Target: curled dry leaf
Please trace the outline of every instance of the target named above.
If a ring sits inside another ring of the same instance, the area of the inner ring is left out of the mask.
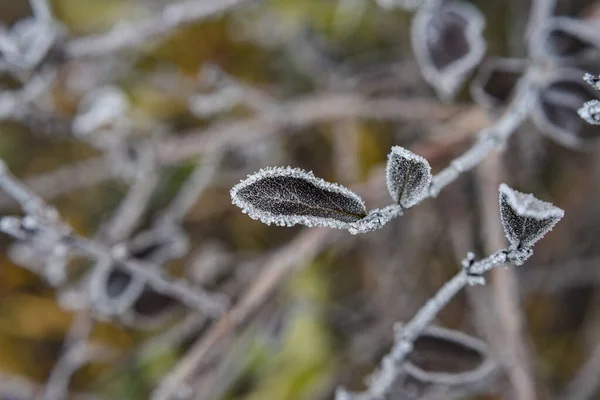
[[[409,375],[422,382],[449,385],[456,385],[472,383],[485,378],[496,369],[497,363],[490,357],[487,345],[483,341],[458,331],[439,327],[429,326],[419,337],[415,342],[413,350],[408,357],[404,368]]]
[[[584,22],[581,20],[568,17],[555,17],[548,20],[532,35],[529,52],[532,58],[544,60],[551,60],[555,63],[570,64],[571,65],[600,59],[600,28],[593,24]]]
[[[470,87],[471,94],[474,100],[479,104],[490,109],[506,105],[508,102],[518,81],[526,67],[526,60],[514,58],[490,57],[485,60],[479,69],[477,74]]]
[[[432,178],[430,165],[426,159],[411,152],[399,146],[394,146],[389,154],[386,169],[386,176],[387,186],[390,194],[396,203],[406,209],[411,207],[417,204],[428,196],[428,189],[431,183]]]
[[[367,215],[363,200],[356,194],[343,186],[325,181],[302,169],[278,167],[263,169],[247,178],[232,188],[231,193],[232,203],[239,207],[253,219],[257,219],[268,225],[272,223],[282,226],[291,226],[300,224],[312,227],[316,226],[349,229],[352,223],[359,221]]]
[[[557,222],[563,217],[564,211],[550,203],[542,201],[530,194],[526,194],[516,191],[505,184],[501,184],[499,189],[500,193],[499,198],[501,219],[505,234],[510,244],[510,247],[514,249],[531,247],[548,232],[552,229]]]
[[[541,133],[547,135],[562,145],[573,149],[582,150],[598,143],[600,139],[600,132],[597,127],[590,125],[582,120],[578,111],[585,102],[591,99],[599,99],[599,93],[581,79],[584,73],[580,70],[564,68],[557,70],[540,92],[538,100],[532,114],[533,120]]]
[[[435,89],[439,97],[446,101],[452,100],[470,72],[481,60],[485,53],[486,43],[482,33],[486,23],[484,17],[476,7],[468,3],[460,2],[453,2],[433,8],[423,7],[416,13],[412,25],[411,37],[414,54],[422,70],[424,77]]]

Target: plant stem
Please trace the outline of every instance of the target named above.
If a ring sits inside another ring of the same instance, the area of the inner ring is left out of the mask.
[[[503,249],[479,261],[469,265],[444,284],[433,297],[426,302],[406,325],[397,330],[395,342],[391,350],[382,360],[380,369],[373,374],[369,381],[369,387],[365,392],[354,395],[340,389],[336,394],[336,400],[382,400],[390,391],[394,383],[403,370],[402,365],[412,350],[414,343],[436,316],[455,296],[464,286],[484,283],[480,275],[495,267],[506,264],[509,252]],[[466,258],[469,260],[471,256]]]

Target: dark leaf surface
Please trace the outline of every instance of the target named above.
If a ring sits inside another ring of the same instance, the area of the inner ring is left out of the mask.
[[[284,226],[292,226],[298,224],[309,226],[322,226],[346,229],[353,223],[358,221],[367,215],[363,201],[360,197],[345,187],[325,181],[316,177],[310,172],[288,167],[286,168],[272,168],[264,169],[248,177],[232,188],[231,193],[232,201],[253,219],[257,219],[267,224],[274,224]]]

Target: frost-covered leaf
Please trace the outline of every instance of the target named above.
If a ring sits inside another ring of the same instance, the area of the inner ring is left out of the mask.
[[[426,159],[398,146],[394,146],[389,154],[386,169],[386,176],[387,186],[390,194],[396,203],[400,204],[404,209],[409,208],[417,204],[428,196],[428,189],[431,183],[432,178],[430,165]]]
[[[585,102],[594,99],[598,100],[600,93],[584,82],[581,78],[584,72],[579,69],[558,69],[540,92],[538,100],[532,114],[533,120],[541,133],[547,135],[564,146],[574,149],[589,149],[591,145],[600,143],[600,129],[596,126],[591,125],[582,120],[578,111]]]
[[[531,247],[548,232],[552,229],[557,222],[563,217],[564,211],[550,203],[542,201],[530,194],[526,194],[516,191],[505,184],[501,184],[499,189],[500,193],[499,198],[501,219],[505,234],[512,249]]]
[[[231,193],[232,203],[239,207],[253,219],[257,219],[269,225],[273,223],[282,226],[292,226],[298,224],[309,226],[321,226],[346,229],[367,215],[364,203],[358,195],[346,188],[337,184],[328,182],[316,177],[312,173],[294,168],[275,167],[263,169],[256,173],[251,175],[232,188]]]
[[[567,63],[572,64],[586,61],[597,60],[600,55],[598,51],[600,47],[600,28],[596,25],[584,22],[581,20],[568,17],[555,17],[548,20],[538,29],[532,37],[530,43],[530,54],[533,58],[538,59],[551,60],[556,63]]]
[[[600,92],[600,77],[597,75],[593,75],[589,73],[585,73],[583,77],[583,80],[596,90]]]
[[[486,344],[482,341],[461,332],[439,327],[430,326],[419,337],[415,342],[413,350],[408,356],[405,368],[408,374],[419,381],[440,384],[455,385],[473,382],[482,379],[488,375],[495,369],[497,364],[490,357]]]
[[[413,19],[411,35],[413,50],[425,79],[436,89],[438,96],[444,100],[451,100],[463,83],[469,73],[481,60],[485,52],[486,44],[483,34],[485,23],[484,17],[476,7],[468,3],[460,2],[452,2],[434,8],[424,7],[420,8]]]
[[[470,88],[471,94],[473,98],[478,104],[491,109],[507,104],[520,77],[526,66],[526,60],[513,58],[490,57],[484,61],[478,71],[477,75],[473,81]]]

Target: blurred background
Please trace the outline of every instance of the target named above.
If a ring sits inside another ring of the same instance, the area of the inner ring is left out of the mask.
[[[492,270],[486,286],[465,289],[441,312],[435,324],[483,339],[500,366],[477,382],[431,383],[408,377],[397,384],[392,399],[600,399],[600,159],[596,140],[600,132],[577,119],[575,109],[595,95],[580,87],[580,70],[598,74],[600,35],[577,39],[559,32],[554,43],[564,57],[549,66],[555,79],[537,116],[521,125],[501,152],[495,152],[442,191],[376,232],[355,236],[333,229],[267,226],[248,217],[230,203],[229,189],[247,175],[267,166],[293,166],[313,171],[318,177],[352,188],[364,197],[369,209],[389,204],[383,170],[391,146],[400,145],[428,159],[435,174],[470,147],[479,133],[501,116],[516,78],[531,60],[527,27],[533,5],[530,0],[472,1],[488,20],[483,33],[488,45],[480,68],[473,69],[453,102],[441,100],[423,78],[411,45],[411,11],[370,0],[287,0],[189,1],[189,14],[167,0],[51,0],[51,21],[58,28],[40,33],[22,23],[33,14],[28,0],[0,0],[0,36],[15,40],[1,43],[0,155],[11,171],[57,210],[76,233],[113,246],[125,246],[132,257],[156,264],[159,270],[203,289],[227,306],[224,314],[208,316],[167,295],[158,293],[117,266],[105,281],[107,296],[118,300],[133,285],[141,288],[122,308],[103,310],[87,300],[90,261],[74,257],[67,260],[67,276],[54,281],[48,265],[57,251],[0,236],[0,399],[67,398],[132,399],[167,398],[274,400],[332,399],[339,384],[358,391],[392,345],[394,322],[407,321],[436,290],[458,271],[468,250],[481,259],[506,245],[498,213],[498,185],[502,182],[565,209],[565,218],[535,248],[535,254],[523,267]],[[456,344],[423,340],[410,360],[424,370],[458,374],[478,367],[482,356]],[[600,5],[596,0],[559,0],[553,13],[595,25]],[[495,57],[513,57],[518,67],[491,79],[483,66]],[[21,214],[19,207],[2,194],[0,216]],[[563,82],[563,66],[578,77]],[[593,52],[583,61],[577,56],[581,47]],[[574,138],[556,139],[566,130]],[[554,95],[571,100],[557,104]],[[45,47],[43,38],[55,39]]]

